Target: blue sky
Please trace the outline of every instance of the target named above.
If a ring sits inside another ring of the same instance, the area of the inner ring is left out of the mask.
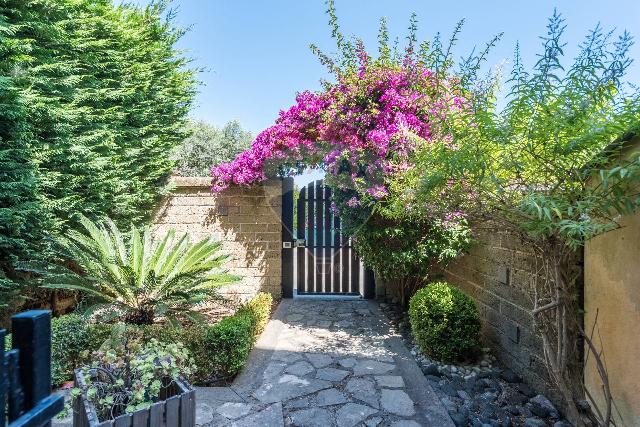
[[[307,47],[314,42],[327,52],[335,50],[327,22],[324,0],[271,0],[267,1],[217,0],[174,0],[174,6],[178,8],[178,24],[193,28],[180,42],[180,47],[187,50],[196,65],[208,69],[200,77],[203,83],[192,116],[219,125],[236,118],[247,129],[255,134],[272,124],[279,111],[292,105],[297,91],[319,89],[319,79],[327,76],[323,67]],[[467,54],[474,45],[481,45],[497,33],[504,32],[504,37],[489,57],[488,64],[494,66],[510,60],[516,41],[520,42],[525,65],[532,65],[541,44],[539,36],[544,34],[546,21],[556,7],[566,19],[567,58],[572,59],[579,43],[590,29],[600,22],[605,29],[616,28],[620,31],[626,29],[640,38],[640,0],[530,0],[472,1],[384,0],[336,0],[336,6],[343,33],[360,36],[371,49],[375,49],[379,17],[386,16],[391,36],[405,38],[410,14],[416,11],[419,22],[418,39],[431,38],[437,31],[448,37],[458,20],[465,17],[466,23],[457,48],[457,57]],[[640,83],[640,64],[633,63],[629,78],[632,82]],[[640,42],[632,47],[631,57],[640,61]],[[144,4],[147,0],[137,0]]]
[[[204,84],[200,89],[193,116],[220,125],[235,118],[255,134],[274,122],[279,110],[292,105],[296,91],[319,88],[319,79],[326,76],[325,70],[309,50],[308,45],[313,41],[326,51],[334,51],[323,0],[274,0],[264,1],[190,0],[173,0],[178,10],[178,23],[193,28],[180,42],[180,47],[186,49],[197,65],[209,70],[200,76]],[[372,1],[336,0],[336,5],[343,32],[360,36],[371,49],[375,49],[379,17],[386,16],[392,36],[406,37],[409,15],[415,11],[419,16],[419,38],[430,38],[439,31],[448,36],[459,18],[467,18],[459,43],[458,56],[467,53],[476,44],[482,44],[496,33],[505,32],[504,36],[487,63],[494,66],[511,58],[516,41],[520,42],[525,62],[531,66],[540,47],[539,35],[544,34],[546,21],[556,6],[567,20],[567,54],[572,58],[577,46],[588,30],[600,21],[605,28],[627,29],[640,38],[640,0],[593,1],[589,0],[469,1],[384,0]],[[634,63],[629,79],[640,83],[640,64]],[[632,58],[640,59],[640,42],[633,47]]]

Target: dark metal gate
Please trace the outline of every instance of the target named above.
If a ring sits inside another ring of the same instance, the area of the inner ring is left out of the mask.
[[[300,191],[296,202],[295,198],[292,178],[285,178],[283,182],[282,212],[283,226],[283,268],[282,281],[284,297],[308,295],[360,296],[366,298],[372,298],[376,295],[373,273],[365,267],[357,256],[349,238],[342,234],[340,219],[331,209],[331,189],[320,180],[310,183]]]

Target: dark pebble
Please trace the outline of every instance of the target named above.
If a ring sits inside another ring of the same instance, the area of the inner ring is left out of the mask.
[[[530,398],[535,396],[535,392],[525,383],[520,383],[516,384],[515,387],[519,392]]]
[[[437,377],[441,377],[441,373],[439,371],[437,366],[433,363],[428,363],[430,364],[423,365],[421,369],[424,374],[425,375],[429,375]]]
[[[447,383],[447,384],[442,385],[440,388],[441,391],[447,395],[453,397],[458,397],[457,391],[454,387]]]
[[[517,391],[510,389],[512,390],[506,390],[501,397],[504,402],[509,405],[523,405],[529,400],[528,397],[524,395]]]
[[[527,418],[524,423],[524,427],[548,427],[548,425],[544,420],[536,418]]]
[[[464,414],[457,412],[459,413],[456,413],[450,414],[450,416],[456,426],[457,427],[466,427],[468,422],[468,418]]]
[[[544,418],[548,417],[550,414],[549,410],[538,403],[536,402],[532,402],[531,405],[530,409],[533,414],[539,417]]]
[[[519,376],[514,372],[510,369],[506,369],[500,373],[500,378],[507,382],[512,383],[521,383],[522,381],[521,377]]]

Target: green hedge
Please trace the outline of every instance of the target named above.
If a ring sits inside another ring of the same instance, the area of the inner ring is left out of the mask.
[[[268,322],[273,302],[273,298],[271,294],[267,293],[258,293],[254,298],[241,307],[238,311],[240,314],[245,313],[252,317],[253,332],[254,338],[262,333]]]
[[[235,315],[226,318],[209,328],[206,339],[208,347],[211,351],[210,356],[214,365],[214,371],[218,376],[227,377],[235,375],[242,369],[246,362],[254,341],[262,332],[268,321],[273,301],[272,296],[266,293],[259,293],[255,298],[240,308]]]
[[[215,374],[220,377],[229,377],[234,375],[240,371],[246,362],[253,343],[253,331],[254,325],[250,313],[240,313],[221,320],[220,322],[214,325],[207,331],[206,340],[208,347],[212,350],[210,356],[212,361]]]
[[[472,299],[458,289],[444,282],[430,284],[417,292],[411,299],[409,305],[409,318],[414,336],[423,352],[437,359],[445,361],[461,360],[475,355],[479,346],[480,321],[477,309]]]

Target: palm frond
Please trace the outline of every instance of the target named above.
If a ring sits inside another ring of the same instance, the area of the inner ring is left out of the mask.
[[[96,303],[89,306],[88,311],[109,314],[101,318],[134,315],[128,318],[150,319],[147,314],[150,309],[155,317],[163,317],[169,322],[179,324],[181,319],[192,321],[202,318],[192,309],[197,305],[211,299],[224,299],[215,290],[235,282],[238,278],[220,270],[228,256],[220,253],[221,243],[209,238],[193,243],[189,241],[188,234],[184,234],[177,238],[174,229],[156,240],[149,227],[139,228],[132,226],[126,237],[112,220],[107,219],[103,222],[95,223],[82,216],[80,220],[83,231],[73,230],[57,242],[61,258],[73,260],[83,271],[80,275],[61,265],[38,267],[46,283],[42,286],[50,288],[76,290],[90,295]]]

